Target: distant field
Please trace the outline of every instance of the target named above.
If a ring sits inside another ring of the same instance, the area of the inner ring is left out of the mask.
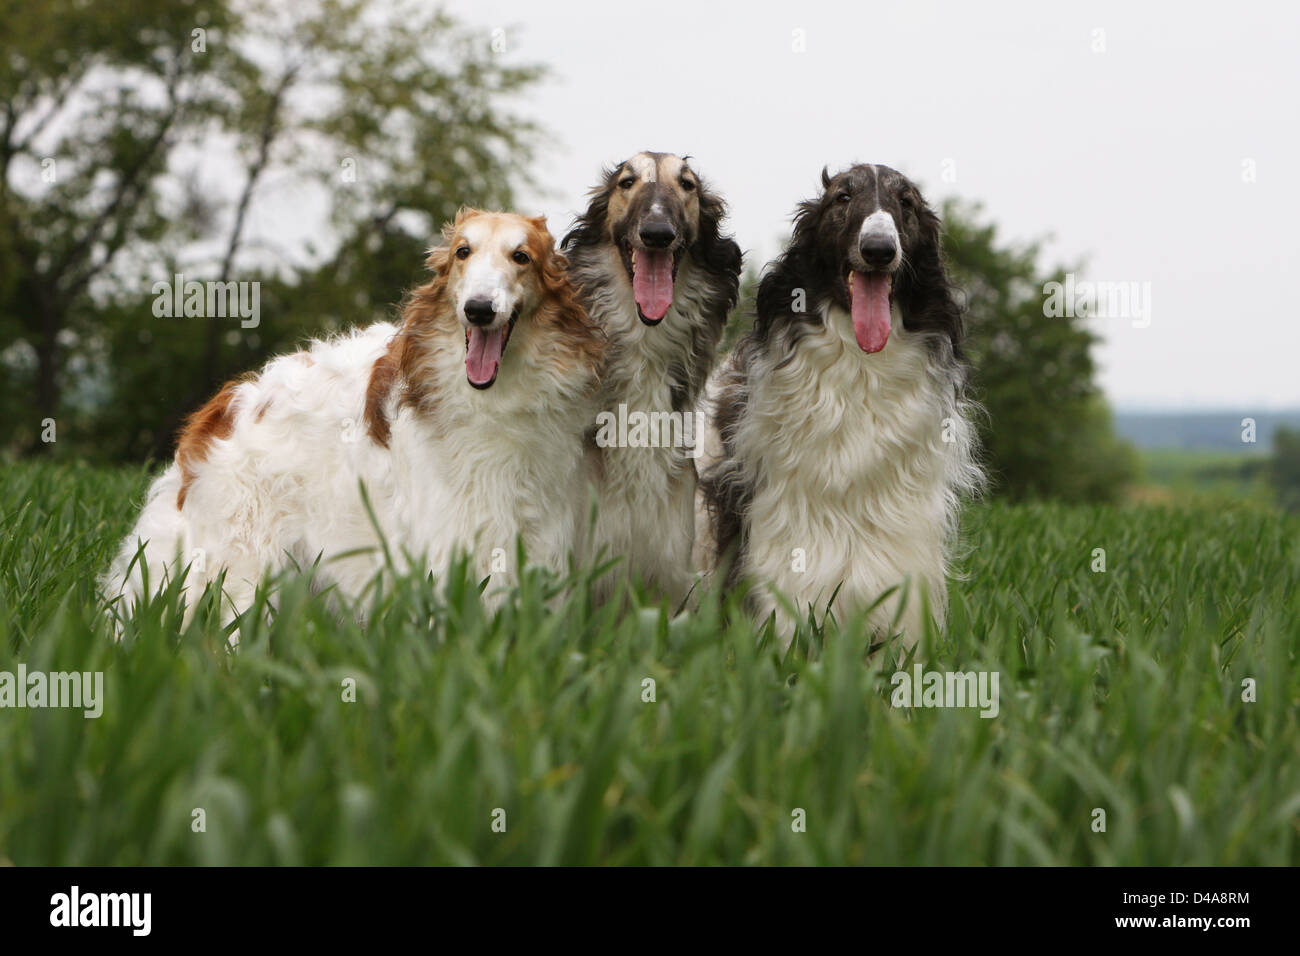
[[[1144,470],[1138,493],[1150,495],[1152,488],[1164,489],[1167,498],[1186,499],[1240,499],[1266,506],[1273,504],[1275,495],[1268,479],[1269,456],[1265,450],[1248,454],[1210,450],[1142,449],[1139,453]]]
[[[174,596],[153,603],[113,645],[91,589],[145,487],[141,472],[19,464],[0,474],[0,670],[104,671],[106,704],[98,720],[57,709],[0,709],[0,864],[482,863],[1279,864],[1300,864],[1300,520],[1248,505],[1093,507],[986,504],[968,513],[966,579],[954,587],[949,629],[928,646],[927,669],[998,672],[1000,713],[985,720],[973,709],[893,709],[888,654],[867,655],[869,640],[856,621],[782,660],[713,600],[673,620],[658,607],[593,610],[585,572],[564,583],[530,575],[498,616],[488,618],[463,572],[436,589],[419,580],[399,580],[373,602],[370,627],[337,620],[298,582],[287,582],[272,624],[248,623],[239,653],[228,653],[210,600],[183,633]]]

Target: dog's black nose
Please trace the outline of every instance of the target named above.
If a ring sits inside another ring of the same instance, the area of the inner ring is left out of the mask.
[[[859,249],[864,261],[871,266],[886,266],[893,262],[897,254],[897,247],[893,239],[887,236],[868,236],[861,241]]]
[[[640,225],[639,236],[643,244],[648,248],[664,248],[670,246],[676,238],[676,230],[669,222],[651,222]]]
[[[464,307],[466,319],[474,325],[485,326],[491,323],[495,318],[496,312],[491,299],[484,297],[478,297],[467,300]]]

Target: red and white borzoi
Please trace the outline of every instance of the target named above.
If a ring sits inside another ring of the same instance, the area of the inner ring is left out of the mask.
[[[228,616],[246,610],[266,573],[320,561],[317,574],[348,598],[358,597],[385,564],[380,532],[393,559],[441,572],[457,551],[467,553],[480,577],[514,561],[516,540],[521,537],[530,561],[562,570],[575,544],[582,494],[583,434],[591,419],[603,337],[588,321],[543,219],[463,209],[427,260],[436,277],[407,296],[400,325],[378,323],[275,359],[254,376],[228,385],[187,421],[174,462],[152,485],[142,513],[102,583],[126,614],[150,590],[188,569],[184,588],[193,595],[224,572],[224,602]],[[364,484],[374,520],[362,498]]]

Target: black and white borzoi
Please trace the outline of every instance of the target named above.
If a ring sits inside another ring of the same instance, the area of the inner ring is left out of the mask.
[[[775,613],[778,633],[788,645],[795,623],[813,610],[820,614],[838,589],[832,609],[838,617],[870,607],[888,588],[900,588],[871,612],[872,628],[888,634],[898,613],[906,644],[914,643],[922,623],[918,589],[925,588],[936,617],[942,622],[948,558],[961,499],[981,484],[961,353],[962,315],[942,262],[939,220],[907,177],[885,166],[857,165],[831,178],[822,171],[823,194],[799,205],[790,246],[768,269],[760,284],[755,325],[711,380],[705,405],[710,424],[701,479],[699,563],[731,584],[750,581],[749,599],[759,621]]]
[[[596,491],[597,517],[588,545],[590,552],[623,559],[626,571],[672,601],[681,600],[691,586],[698,435],[694,421],[697,402],[716,359],[717,346],[738,289],[742,253],[734,241],[720,232],[725,206],[681,156],[644,151],[606,172],[586,209],[562,243],[591,319],[604,330],[609,341],[601,371],[600,410],[604,422],[636,416],[649,417],[682,440],[664,440],[661,433],[630,444],[608,427],[593,428],[587,444],[589,474]]]

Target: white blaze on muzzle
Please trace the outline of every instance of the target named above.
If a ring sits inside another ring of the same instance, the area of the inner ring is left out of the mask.
[[[884,210],[877,210],[865,219],[858,235],[858,253],[870,270],[865,272],[853,268],[848,278],[851,317],[857,343],[865,353],[880,352],[887,343],[892,327],[891,297],[892,293],[892,274],[901,262],[901,243],[894,217]],[[893,250],[892,258],[887,262],[868,260],[862,250],[871,244]]]
[[[899,233],[893,216],[884,210],[876,210],[864,220],[858,236],[859,249],[868,241],[889,242],[895,250],[894,261],[880,267],[889,270],[897,268],[901,254],[901,242]]]
[[[671,249],[650,248],[642,243],[638,235],[629,236],[630,243],[633,293],[641,320],[647,325],[655,325],[664,318],[672,304],[674,291],[674,256]],[[649,188],[654,188],[659,181],[659,170],[655,157],[639,153],[628,162],[629,170]],[[661,198],[653,197],[645,216],[667,221],[671,218]]]
[[[494,265],[485,254],[478,262],[473,256],[467,267],[462,285],[457,297],[457,314],[463,325],[471,325],[466,316],[465,306],[472,299],[489,299],[492,303],[496,317],[491,327],[503,326],[522,302],[524,292],[512,275],[508,275]]]
[[[475,388],[487,388],[495,381],[510,333],[511,322],[524,305],[525,293],[519,270],[508,257],[527,237],[500,233],[488,229],[476,230],[472,226],[464,232],[472,251],[465,265],[455,297],[457,318],[466,332],[466,367],[468,380]],[[479,313],[472,321],[467,307],[486,301],[491,302],[493,313],[489,322]]]

